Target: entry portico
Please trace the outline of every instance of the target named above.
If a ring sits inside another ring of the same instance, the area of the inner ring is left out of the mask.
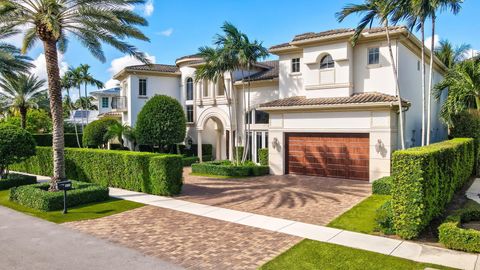
[[[202,137],[204,133],[208,126],[212,126],[215,133],[215,159],[217,160],[226,159],[234,156],[229,154],[233,152],[233,136],[232,127],[230,124],[229,117],[225,111],[217,107],[208,107],[207,109],[201,110],[197,119],[196,126],[197,133],[198,155],[201,163],[202,161]],[[208,129],[210,130],[209,136],[213,135],[211,132],[212,129]]]

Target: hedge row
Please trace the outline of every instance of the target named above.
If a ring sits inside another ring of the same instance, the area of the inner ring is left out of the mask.
[[[199,158],[196,156],[184,156],[183,155],[182,160],[183,167],[187,167],[193,165],[191,164],[197,163],[199,162]],[[208,155],[204,155],[202,159],[205,163],[205,161],[210,161],[212,160],[212,156]]]
[[[65,148],[65,154],[66,172],[67,178],[82,181],[98,184],[102,186],[115,187],[136,191],[159,195],[172,195],[180,193],[182,184],[182,175],[183,169],[181,156],[179,155],[144,153],[138,152],[92,149]],[[10,166],[12,170],[41,175],[51,176],[53,164],[52,157],[52,151],[50,147],[37,147],[37,154],[24,162]]]
[[[262,148],[258,150],[258,161],[260,164],[261,165],[268,166],[269,164],[269,155],[268,148]]]
[[[48,192],[49,183],[41,183],[39,184],[11,188],[10,193],[10,200],[24,206],[44,211],[51,211],[63,209],[63,192]],[[72,181],[73,189],[68,192],[68,196],[67,205],[68,207],[95,202],[104,201],[109,199],[109,193],[108,188],[93,184],[74,181]]]
[[[393,177],[389,176],[388,176],[375,180],[372,184],[372,192],[373,194],[386,195],[391,195],[391,190],[393,183]]]
[[[228,161],[211,161],[213,162],[196,163],[192,165],[192,171],[193,173],[213,175],[226,176],[238,177],[255,176],[259,176],[269,174],[269,166],[261,166],[254,164],[244,164],[236,166],[232,164]]]
[[[37,146],[52,146],[52,134],[35,134],[31,135],[33,136],[36,142]],[[64,136],[65,143],[65,147],[67,147],[78,148],[77,137],[75,133],[65,133]],[[80,144],[82,147],[82,133],[78,134]]]
[[[24,185],[28,185],[37,183],[37,179],[36,176],[24,175],[23,174],[9,173],[5,179],[0,179],[0,190],[4,190],[9,189],[13,187],[16,187]]]
[[[473,221],[480,221],[480,209],[464,209],[454,215],[448,217],[444,223],[439,227],[439,241],[448,248],[464,251],[471,252],[480,252],[480,231],[472,229],[466,229],[461,227],[462,223]]]
[[[445,207],[451,200],[455,192],[469,180],[474,167],[474,139],[459,138],[426,146],[397,151],[393,153],[392,162],[393,181],[392,192],[392,206],[394,217],[395,230],[400,237],[407,239],[415,238],[429,224],[431,220],[441,215]]]

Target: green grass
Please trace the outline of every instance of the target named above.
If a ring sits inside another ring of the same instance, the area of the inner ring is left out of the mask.
[[[371,234],[375,232],[376,225],[375,218],[376,214],[376,210],[387,201],[391,197],[388,195],[376,195],[374,194],[362,201],[346,212],[329,223],[327,226],[341,229],[363,233]]]
[[[107,201],[97,203],[93,203],[75,207],[69,208],[67,214],[62,214],[62,211],[57,211],[45,212],[29,208],[18,204],[9,200],[9,190],[0,191],[0,205],[7,207],[20,212],[56,223],[60,223],[83,220],[100,218],[144,206],[143,204],[119,199],[111,198]]]
[[[437,269],[453,269],[446,267],[416,262],[372,252],[355,249],[337,245],[309,240],[304,240],[293,247],[261,267],[260,270],[293,269],[318,269],[327,270],[331,269],[340,270],[365,270],[363,269],[376,270],[392,269],[399,270],[422,270],[427,267],[431,267]]]

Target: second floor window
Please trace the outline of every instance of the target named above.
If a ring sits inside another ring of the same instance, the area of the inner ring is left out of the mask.
[[[225,94],[225,83],[223,75],[222,77],[221,75],[219,79],[218,77],[217,88],[217,95],[220,96],[224,96]]]
[[[102,97],[101,102],[102,100],[102,108],[108,108],[109,106],[109,102],[108,104],[109,98],[107,97]]]
[[[194,118],[193,105],[187,105],[186,108],[186,113],[187,121],[188,123],[192,123],[194,122]]]
[[[255,123],[258,124],[268,124],[269,122],[269,114],[265,112],[261,111],[255,110]]]
[[[320,65],[320,69],[334,68],[334,61],[330,54],[326,55],[321,59]]]
[[[186,100],[193,100],[193,80],[192,78],[188,78],[186,82]]]
[[[146,96],[147,94],[147,80],[145,79],[139,79],[139,96]]]
[[[291,72],[294,73],[300,72],[300,58],[293,58],[291,61]]]
[[[379,48],[377,47],[375,48],[369,48],[368,51],[368,65],[379,64]]]

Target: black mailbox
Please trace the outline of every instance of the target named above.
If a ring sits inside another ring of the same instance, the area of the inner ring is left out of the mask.
[[[57,189],[60,190],[71,190],[72,188],[72,182],[70,181],[59,181],[61,182],[57,182]]]

